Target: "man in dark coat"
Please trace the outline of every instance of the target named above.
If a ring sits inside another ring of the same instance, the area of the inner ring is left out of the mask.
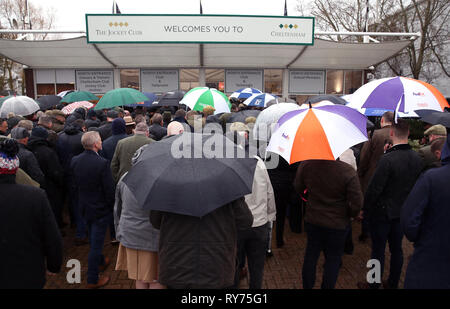
[[[163,137],[167,135],[167,128],[163,127],[163,122],[162,115],[158,113],[155,113],[151,119],[151,124],[149,128],[149,133],[151,137],[152,138],[157,141],[161,140]]]
[[[450,217],[450,192],[449,188],[450,170],[450,137],[447,138],[441,157],[442,167],[429,170],[420,177],[413,188],[403,206],[401,216],[401,225],[406,237],[414,244],[414,252],[407,268],[404,287],[408,289],[450,289],[450,231],[449,227]]]
[[[237,230],[246,229],[252,227],[253,217],[243,197],[215,210],[201,218],[158,211],[151,211],[150,218],[152,224],[155,228],[160,229],[159,252],[159,282],[171,288],[180,289],[220,289],[233,287],[236,262]]]
[[[17,141],[19,146],[19,150],[18,155],[20,162],[20,168],[26,172],[31,178],[39,183],[41,188],[45,188],[45,177],[42,171],[36,158],[33,153],[26,148],[26,145],[28,144],[29,132],[25,128],[17,127],[11,131],[11,137]]]
[[[75,191],[73,179],[70,168],[70,164],[73,157],[83,152],[84,149],[81,143],[81,138],[85,129],[84,120],[76,120],[65,128],[63,132],[59,134],[56,148],[59,159],[64,171],[64,181],[66,197],[69,207],[69,212],[72,225],[76,225],[76,230],[75,245],[87,244],[86,224],[80,214],[78,204],[77,195]]]
[[[384,269],[385,251],[386,244],[388,241],[391,254],[391,261],[389,279],[383,284],[387,288],[397,288],[401,273],[403,264],[403,258],[402,243],[403,235],[400,224],[400,217],[402,206],[412,188],[423,169],[423,162],[419,155],[408,146],[409,127],[408,123],[402,119],[398,119],[398,123],[394,124],[390,130],[390,135],[393,145],[380,160],[377,166],[376,170],[365,195],[364,205],[362,216],[368,215],[372,242],[372,253],[371,258],[379,261],[381,265],[381,277]],[[380,283],[374,283],[368,286],[367,283],[359,282],[357,287],[364,288],[379,288]]]
[[[119,117],[118,112],[114,110],[111,110],[107,112],[107,122],[101,125],[98,130],[102,139],[102,141],[104,141],[112,135],[112,121],[117,118]]]
[[[102,150],[98,153],[102,156],[108,160],[111,161],[113,157],[118,141],[119,141],[129,136],[126,133],[126,124],[123,118],[117,118],[113,120],[112,125],[112,136],[111,136],[104,141],[102,145]]]
[[[298,164],[289,165],[281,156],[271,153],[270,160],[279,160],[276,168],[268,168],[268,173],[273,187],[276,205],[276,244],[278,249],[284,246],[284,229],[286,218],[287,209],[291,196],[291,194],[294,190],[293,183],[298,166]]]
[[[80,209],[82,215],[88,227],[89,235],[90,250],[88,260],[88,267],[87,278],[88,288],[97,288],[106,285],[109,281],[109,276],[99,276],[99,272],[105,269],[110,262],[109,259],[104,257],[102,253],[106,230],[112,221],[114,202],[114,184],[109,165],[109,161],[101,157],[98,152],[102,147],[101,137],[97,131],[91,131],[83,134],[81,141],[85,151],[79,155],[72,158],[71,165],[71,169],[74,176],[74,182],[77,190]]]
[[[61,268],[63,260],[63,242],[44,190],[32,186],[16,184],[15,179],[15,174],[19,166],[19,161],[16,155],[18,149],[17,142],[12,139],[0,141],[0,267],[0,289],[39,289],[44,287],[46,280],[46,271],[57,274]]]
[[[58,157],[56,153],[50,146],[48,139],[48,132],[43,128],[37,127],[32,130],[31,137],[28,143],[28,147],[34,154],[45,177],[46,186],[45,189],[54,214],[59,227],[62,228],[63,224],[62,212],[63,198],[61,194],[62,190],[62,186],[64,179],[64,172],[62,166],[60,165]]]
[[[87,118],[85,122],[86,128],[88,129],[91,127],[99,127],[100,125],[100,121],[97,117],[97,116],[96,112],[92,109],[90,109],[87,113]]]
[[[307,198],[305,220],[305,228],[307,235],[307,244],[302,273],[304,289],[313,289],[315,282],[317,261],[322,250],[324,250],[325,262],[322,285],[323,289],[331,289],[335,287],[341,263],[341,258],[344,252],[346,237],[350,230],[350,219],[357,216],[362,206],[363,198],[357,174],[351,165],[340,161],[310,160],[301,163],[298,168],[294,186],[298,194],[303,194],[307,190]]]
[[[65,124],[66,126],[72,124],[75,120],[80,119],[84,121],[86,118],[86,109],[82,107],[78,107],[80,108],[75,109],[75,111],[66,118]]]
[[[390,128],[394,120],[394,113],[389,111],[390,112],[385,112],[381,118],[380,129],[374,131],[373,134],[368,141],[363,144],[359,158],[358,173],[363,195],[366,192],[369,182],[375,171],[377,164],[384,152],[384,147],[389,137]],[[360,240],[363,241],[369,236],[368,226],[369,228],[368,217],[365,217],[362,222],[362,230]]]

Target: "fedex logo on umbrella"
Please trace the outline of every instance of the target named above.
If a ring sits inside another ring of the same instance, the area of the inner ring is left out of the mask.
[[[288,140],[289,140],[289,135],[288,135],[284,133],[282,133],[282,137]]]
[[[425,95],[425,93],[420,92],[414,93],[416,92],[413,92],[413,96],[419,96],[424,97]]]

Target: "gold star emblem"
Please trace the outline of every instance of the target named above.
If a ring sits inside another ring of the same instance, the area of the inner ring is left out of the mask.
[[[286,24],[285,23],[284,28],[288,28],[288,25]]]
[[[121,28],[123,26],[123,22],[120,22],[119,26],[120,25]]]
[[[114,26],[116,26],[117,28],[118,24],[117,21],[116,23],[115,21]]]
[[[129,24],[126,22],[124,23],[125,27],[128,27]]]
[[[110,21],[109,26],[112,27],[113,25],[112,21],[111,23]]]
[[[295,23],[294,28],[297,29],[298,27],[297,23],[296,25]]]

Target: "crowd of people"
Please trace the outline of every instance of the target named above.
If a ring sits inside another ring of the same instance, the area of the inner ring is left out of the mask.
[[[280,156],[277,168],[267,168],[265,162],[277,154],[270,154],[256,158],[252,192],[216,209],[201,218],[160,211],[144,210],[123,180],[149,144],[176,136],[213,123],[233,132],[234,141],[245,149],[249,144],[255,116],[226,126],[231,115],[249,107],[233,104],[230,112],[214,116],[214,108],[207,107],[201,112],[166,107],[155,110],[116,108],[106,111],[97,111],[78,108],[69,117],[57,109],[41,112],[25,117],[11,115],[6,119],[0,119],[0,266],[0,288],[44,288],[47,274],[60,272],[63,260],[63,238],[68,231],[66,225],[75,228],[75,246],[89,246],[87,288],[97,288],[107,285],[110,278],[102,273],[112,261],[102,253],[106,235],[118,246],[115,270],[126,270],[138,289],[185,288],[237,288],[241,277],[248,269],[250,289],[262,289],[265,259],[272,255],[271,238],[273,224],[276,246],[281,249],[285,243],[284,231],[288,207],[292,216],[304,223],[307,239],[302,272],[303,286],[307,290],[315,287],[316,267],[321,252],[326,257],[321,288],[334,288],[342,265],[342,254],[353,252],[352,221],[361,220],[360,242],[371,238],[372,247],[371,258],[380,261],[382,276],[387,242],[391,253],[388,281],[374,283],[360,282],[358,288],[398,288],[404,260],[402,245],[404,235],[415,244],[415,250],[406,271],[405,288],[450,288],[450,231],[447,227],[450,218],[448,181],[450,177],[450,144],[446,128],[440,125],[430,126],[424,133],[428,143],[417,152],[408,144],[409,122],[402,119],[394,120],[393,112],[387,112],[381,117],[380,128],[369,133],[369,140],[348,150],[336,161],[310,160],[290,165]],[[171,193],[160,194],[176,194],[177,188],[171,187]],[[302,207],[300,212],[294,212],[294,207]]]

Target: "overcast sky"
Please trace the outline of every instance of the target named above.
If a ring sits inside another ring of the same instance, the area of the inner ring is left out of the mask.
[[[113,0],[76,0],[72,1],[50,0],[28,0],[34,4],[43,7],[44,11],[48,8],[53,8],[56,16],[56,21],[54,29],[63,30],[85,30],[85,13],[104,13],[108,14],[112,13]],[[247,15],[284,15],[284,0],[202,0],[203,14],[224,14]],[[117,0],[120,11],[124,14],[199,14],[199,0]],[[288,14],[293,16],[300,14],[294,10],[298,0],[287,0],[288,6]],[[302,2],[310,2],[307,0],[302,0]]]

